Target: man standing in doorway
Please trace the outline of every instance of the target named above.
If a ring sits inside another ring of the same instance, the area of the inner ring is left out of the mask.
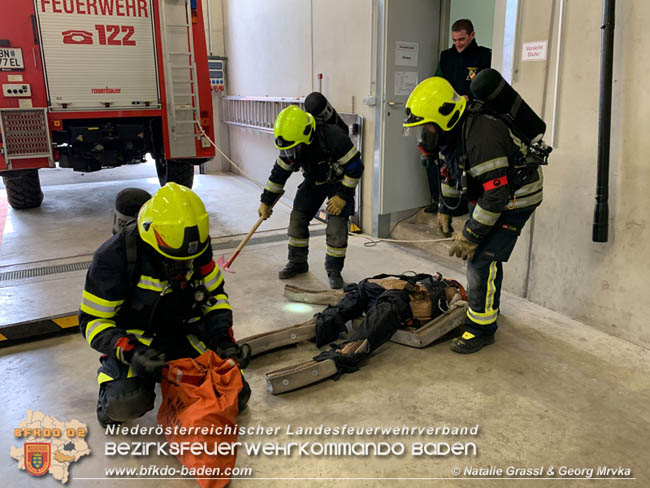
[[[473,23],[468,19],[458,19],[452,26],[452,47],[442,51],[435,76],[441,77],[447,80],[458,94],[464,97],[468,102],[472,97],[470,90],[470,83],[479,71],[490,67],[491,61],[491,49],[478,45],[475,39],[475,33]],[[461,197],[454,209],[444,203],[453,200],[457,200],[460,196],[456,190],[456,186],[452,176],[440,174],[440,167],[435,162],[435,156],[423,153],[422,161],[429,163],[425,165],[433,203],[424,210],[433,213],[438,212],[437,219],[437,228],[446,236],[450,236],[453,231],[451,220],[452,215],[459,216],[467,213],[467,200]]]
[[[491,49],[478,45],[475,39],[474,27],[470,19],[458,19],[452,26],[452,35],[453,47],[442,51],[439,64],[435,75],[445,78],[452,86],[456,92],[467,99],[472,98],[469,87],[472,80],[480,70],[491,67]]]

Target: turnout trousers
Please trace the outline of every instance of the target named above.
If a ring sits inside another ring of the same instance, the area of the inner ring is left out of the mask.
[[[498,327],[497,320],[499,312],[500,296],[503,278],[503,270],[502,263],[508,261],[523,227],[536,208],[504,211],[497,221],[492,230],[477,248],[473,260],[468,262],[467,267],[468,301],[469,305],[465,322],[465,329],[475,335],[490,335],[495,333]]]
[[[330,185],[315,185],[306,180],[299,185],[293,204],[288,230],[289,241],[288,250],[288,258],[290,262],[301,263],[307,263],[309,244],[309,223],[316,215],[326,198],[331,197],[335,194],[335,189],[330,188]],[[348,232],[348,219],[354,212],[354,199],[346,201],[346,205],[339,216],[327,215],[326,240],[327,251],[326,249],[325,270],[330,271],[342,271],[347,248]]]

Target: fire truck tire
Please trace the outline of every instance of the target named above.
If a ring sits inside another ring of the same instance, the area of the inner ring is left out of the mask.
[[[23,170],[12,172],[7,175],[3,175],[3,181],[6,188],[8,204],[14,209],[19,210],[39,207],[43,200],[43,194],[41,188],[38,170]]]
[[[162,186],[169,182],[173,182],[192,188],[194,176],[194,164],[180,160],[168,161],[164,159],[158,159],[156,162],[156,168],[160,184]]]

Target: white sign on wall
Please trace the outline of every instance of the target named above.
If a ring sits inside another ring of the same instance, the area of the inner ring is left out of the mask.
[[[395,65],[402,66],[417,66],[418,60],[419,43],[414,42],[400,41],[396,41],[395,60]]]
[[[418,72],[413,72],[395,71],[395,95],[410,95],[410,94],[418,83]]]
[[[537,41],[525,43],[523,45],[521,61],[533,61],[546,60],[547,56],[547,49],[548,43],[547,39],[542,41]]]

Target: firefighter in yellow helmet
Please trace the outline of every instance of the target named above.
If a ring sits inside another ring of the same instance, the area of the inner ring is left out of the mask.
[[[279,273],[279,279],[286,279],[308,271],[309,222],[314,218],[323,203],[327,199],[326,259],[325,265],[331,289],[342,288],[344,283],[341,274],[346,254],[349,217],[354,214],[354,201],[355,189],[363,172],[363,164],[358,151],[345,131],[338,124],[317,122],[312,115],[296,106],[290,106],[280,112],[274,124],[275,146],[280,152],[261,197],[261,203],[257,214],[268,219],[273,204],[283,191],[284,185],[293,172],[301,170],[305,179],[299,186],[294,199],[288,230],[289,241],[288,250],[288,262]]]
[[[451,350],[460,353],[472,353],[494,342],[498,316],[503,273],[502,263],[508,260],[524,225],[542,200],[543,181],[541,167],[519,166],[522,147],[504,122],[482,110],[480,102],[468,107],[466,99],[458,95],[444,78],[431,77],[418,84],[407,100],[404,127],[417,133],[418,144],[431,154],[439,153],[448,175],[448,190],[441,188],[445,205],[452,209],[461,196],[466,196],[469,203],[469,216],[461,231],[455,234],[450,253],[467,261],[468,299],[469,306],[463,335],[452,340]],[[449,215],[439,214],[438,227],[451,235],[451,219]]]
[[[196,357],[211,348],[221,356],[236,359],[243,369],[247,363],[248,351],[239,347],[234,340],[232,330],[232,310],[224,286],[223,276],[213,260],[209,234],[209,217],[201,200],[192,190],[175,183],[168,183],[160,189],[140,208],[137,219],[107,240],[94,254],[92,264],[87,273],[79,315],[80,330],[88,345],[102,354],[98,371],[99,395],[97,410],[98,419],[102,426],[138,418],[154,407],[154,387],[167,361],[183,357]],[[246,381],[240,396],[240,408],[244,408],[251,393]]]

